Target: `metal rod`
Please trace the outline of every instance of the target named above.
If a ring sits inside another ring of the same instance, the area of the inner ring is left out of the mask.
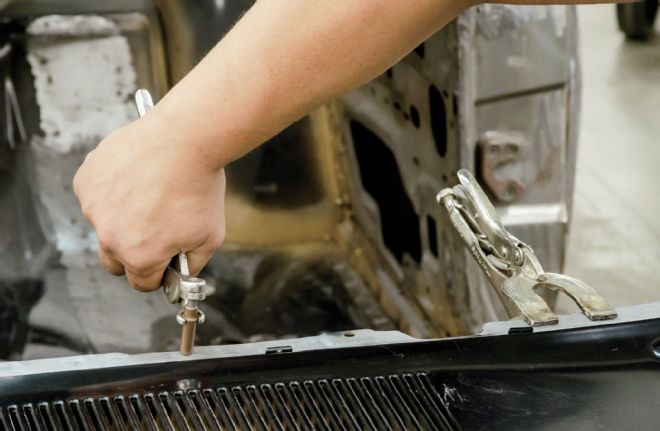
[[[193,350],[198,316],[198,312],[196,308],[193,309],[185,307],[184,310],[183,315],[185,322],[182,326],[181,336],[180,351],[181,355],[190,355]]]

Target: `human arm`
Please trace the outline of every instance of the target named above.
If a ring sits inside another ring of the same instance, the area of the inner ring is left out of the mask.
[[[224,237],[224,166],[274,135],[294,121],[322,104],[376,77],[473,3],[453,0],[384,1],[380,0],[267,0],[257,2],[217,46],[143,118],[111,134],[88,157],[76,176],[73,184],[85,214],[97,231],[100,245],[99,256],[105,267],[115,274],[126,273],[132,285],[141,290],[158,289],[163,272],[171,257],[182,251],[188,252],[192,272],[198,272]]]

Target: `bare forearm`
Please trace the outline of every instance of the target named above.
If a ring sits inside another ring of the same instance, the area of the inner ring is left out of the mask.
[[[325,102],[371,80],[452,19],[470,4],[455,0],[384,1],[380,0],[294,0],[280,1],[268,0],[258,2],[192,72],[170,91],[157,108],[175,136],[196,142],[198,152],[208,164],[219,167],[238,157],[277,133],[289,124]]]
[[[165,270],[173,256],[182,251],[187,252],[191,273],[197,274],[224,240],[224,202],[225,180],[223,166],[261,143],[316,107],[370,80],[381,73],[476,0],[260,0],[199,65],[177,85],[146,116],[110,134],[87,157],[75,176],[73,188],[80,201],[83,212],[99,235],[99,260],[112,273],[118,275],[125,273],[131,285],[140,290],[158,290]],[[539,0],[510,0],[533,3]]]
[[[263,0],[257,2],[218,45],[171,91],[155,109],[160,125],[168,128],[169,142],[211,167],[220,168],[270,138],[291,123],[322,104],[376,77],[468,7],[476,4],[478,0],[358,0]],[[524,4],[548,4],[558,2],[550,0],[492,0],[496,2]],[[600,0],[557,0],[564,3],[592,3]]]

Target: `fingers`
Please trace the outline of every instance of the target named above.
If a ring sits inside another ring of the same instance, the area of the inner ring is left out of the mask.
[[[102,249],[99,249],[98,255],[102,265],[107,271],[114,275],[120,276],[126,274],[129,284],[138,291],[148,292],[156,290],[160,288],[162,279],[167,263],[148,270],[141,270],[135,269],[129,266],[126,266],[116,259],[112,257]]]
[[[219,225],[203,244],[187,253],[189,270],[191,275],[197,276],[208,262],[215,251],[221,246],[224,241],[225,233],[224,225]]]
[[[197,276],[208,262],[212,255],[213,251],[206,249],[198,248],[187,253],[189,273],[193,276]]]
[[[117,276],[123,275],[125,272],[124,266],[118,261],[110,256],[99,247],[98,256],[100,261],[103,267],[110,273]]]
[[[136,273],[127,268],[126,274],[129,284],[135,289],[139,291],[146,292],[154,291],[160,288],[164,272],[167,265],[149,273]]]

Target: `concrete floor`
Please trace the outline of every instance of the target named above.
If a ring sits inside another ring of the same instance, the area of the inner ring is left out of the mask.
[[[573,218],[565,269],[566,274],[576,276],[596,288],[615,306],[660,300],[660,27],[656,19],[656,38],[646,43],[627,42],[617,29],[614,5],[578,6],[580,24],[583,67],[583,99]],[[561,300],[558,308],[562,312],[575,310],[568,300]]]

